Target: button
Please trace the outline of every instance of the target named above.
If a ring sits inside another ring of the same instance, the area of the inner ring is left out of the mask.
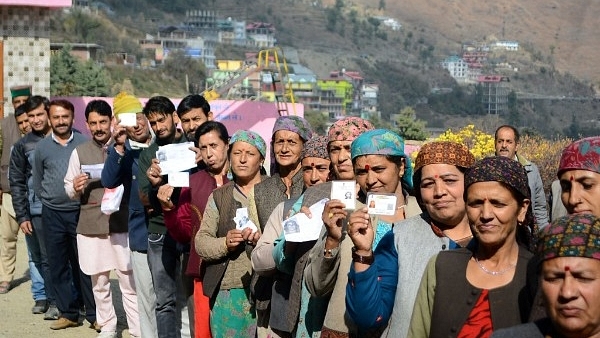
[[[442,250],[446,250],[446,244],[443,244],[442,246]]]

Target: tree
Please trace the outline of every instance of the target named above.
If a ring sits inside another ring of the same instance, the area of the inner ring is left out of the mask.
[[[104,69],[91,61],[85,62],[81,62],[70,54],[71,47],[67,46],[57,54],[51,57],[50,72],[50,91],[52,96],[105,96],[109,95],[110,81]]]
[[[205,66],[201,61],[190,58],[181,50],[175,50],[177,51],[170,52],[168,57],[165,61],[164,66],[164,70],[166,74],[170,74],[174,78],[184,83],[188,83],[190,87],[186,89],[191,93],[192,92],[191,88],[197,87],[201,88],[206,76],[206,70]]]
[[[395,119],[396,124],[398,133],[402,136],[407,140],[416,140],[421,141],[426,140],[429,136],[425,129],[426,122],[416,118],[416,114],[415,110],[411,107],[404,107],[400,112]]]
[[[515,126],[519,126],[520,124],[520,119],[518,111],[517,102],[517,95],[515,91],[511,90],[507,97],[508,103],[507,102],[508,108],[508,124]]]
[[[305,111],[304,115],[305,119],[309,122],[314,131],[320,135],[326,135],[328,128],[328,115],[319,111],[309,110],[310,111]]]

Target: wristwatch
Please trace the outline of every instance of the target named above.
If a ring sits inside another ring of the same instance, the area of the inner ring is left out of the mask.
[[[359,263],[363,264],[370,265],[374,262],[374,256],[372,251],[370,255],[366,256],[359,255],[356,251],[357,251],[356,247],[352,247],[352,257],[353,261]]]

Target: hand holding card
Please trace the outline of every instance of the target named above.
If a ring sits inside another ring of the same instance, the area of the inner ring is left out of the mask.
[[[356,194],[356,181],[352,180],[340,180],[336,181],[332,181],[331,196],[330,196],[332,200],[335,199],[339,200],[345,204],[345,209],[351,210],[355,210]]]

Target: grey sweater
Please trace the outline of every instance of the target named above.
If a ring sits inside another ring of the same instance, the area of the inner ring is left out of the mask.
[[[72,138],[66,145],[62,145],[55,141],[52,134],[37,143],[34,158],[34,164],[32,168],[33,184],[35,194],[41,198],[43,205],[53,209],[67,211],[73,211],[79,209],[81,203],[77,200],[71,200],[64,190],[64,178],[66,174],[69,161],[72,151],[79,145],[87,141],[87,138],[78,132],[72,132]]]

